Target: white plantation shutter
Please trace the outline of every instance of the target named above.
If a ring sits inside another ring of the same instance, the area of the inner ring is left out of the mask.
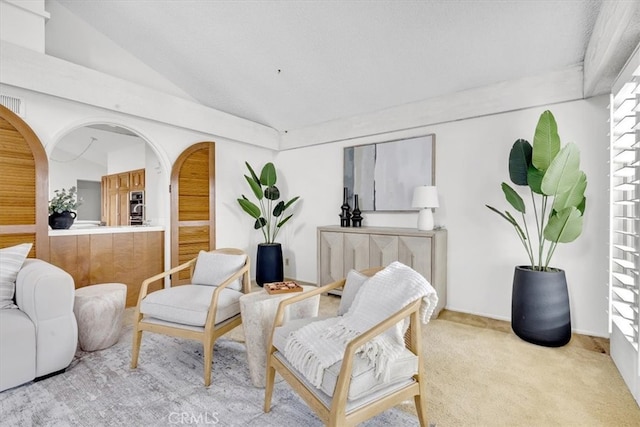
[[[612,357],[636,400],[640,403],[640,361],[639,342],[640,320],[640,135],[640,52],[637,48],[612,88],[610,107],[610,232],[610,261],[609,306],[611,350]]]

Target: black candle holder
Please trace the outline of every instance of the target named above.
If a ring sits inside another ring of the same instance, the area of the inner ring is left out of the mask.
[[[343,203],[341,207],[341,214],[339,215],[341,220],[340,223],[341,227],[349,227],[350,225],[351,212],[351,208],[348,202],[348,188],[344,186],[343,193]]]
[[[363,217],[361,215],[361,211],[359,208],[359,199],[357,194],[355,194],[354,197],[354,206],[353,213],[351,219],[353,228],[354,227],[361,227],[362,225],[362,221]]]

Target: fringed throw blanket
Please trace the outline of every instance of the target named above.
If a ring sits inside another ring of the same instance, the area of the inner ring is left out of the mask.
[[[418,299],[422,299],[420,314],[423,324],[428,322],[438,300],[435,290],[421,275],[409,267],[399,262],[394,262],[367,280],[360,288],[349,310],[340,318],[333,318],[311,323],[291,333],[287,339],[284,354],[287,360],[298,370],[317,388],[321,385],[324,370],[343,358],[345,348],[348,342]],[[376,377],[384,379],[388,378],[388,364],[400,355],[404,347],[403,334],[406,329],[401,322],[358,349],[357,353],[364,355],[375,367]]]

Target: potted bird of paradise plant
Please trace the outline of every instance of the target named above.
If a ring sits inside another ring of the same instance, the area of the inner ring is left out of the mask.
[[[550,265],[558,244],[571,242],[578,238],[582,231],[586,203],[585,192],[587,185],[587,176],[580,168],[580,153],[576,144],[570,142],[562,148],[555,118],[549,110],[541,114],[536,127],[532,145],[524,139],[518,139],[511,148],[508,165],[510,178],[513,184],[527,189],[531,197],[532,211],[535,221],[535,228],[528,226],[527,209],[525,201],[512,186],[503,181],[502,190],[507,201],[518,214],[499,210],[491,206],[486,206],[498,214],[513,226],[517,236],[527,253],[529,264],[515,267],[512,300],[512,328],[517,335],[526,341],[545,346],[556,347],[567,344],[571,338],[571,327],[568,289],[564,270]]]
[[[293,214],[285,215],[286,211],[298,200],[299,196],[294,197],[288,201],[280,200],[281,194],[277,186],[277,174],[274,164],[270,162],[266,163],[258,176],[248,162],[245,163],[250,175],[243,175],[257,200],[257,204],[251,201],[243,194],[237,200],[242,209],[255,220],[254,229],[262,231],[264,242],[258,245],[256,264],[256,282],[261,286],[265,283],[282,281],[284,277],[282,250],[281,244],[275,241],[281,228],[292,218]]]

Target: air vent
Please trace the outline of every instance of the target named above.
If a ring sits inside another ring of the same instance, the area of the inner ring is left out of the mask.
[[[6,95],[0,94],[0,104],[4,106],[19,116],[24,117],[24,103],[22,99]]]

